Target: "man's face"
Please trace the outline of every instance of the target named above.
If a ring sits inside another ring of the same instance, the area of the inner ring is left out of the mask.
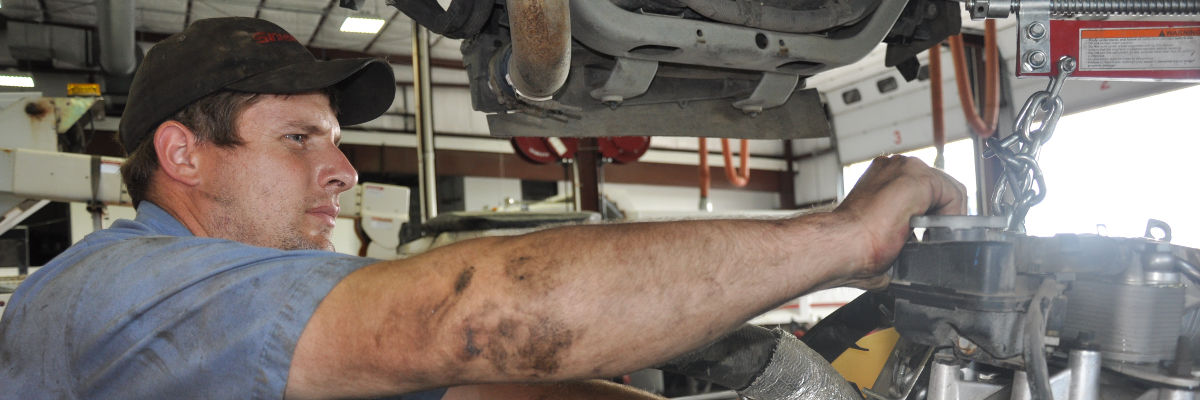
[[[338,194],[353,187],[357,181],[357,173],[338,147],[341,131],[326,95],[316,93],[286,96],[266,96],[244,110],[237,119],[235,125],[243,144],[227,149],[208,144],[202,150],[210,155],[201,192],[213,206],[203,214],[210,235],[259,246],[286,249],[333,249],[330,237],[339,208]]]

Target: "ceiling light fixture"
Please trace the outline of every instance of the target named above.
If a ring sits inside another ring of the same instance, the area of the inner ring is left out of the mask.
[[[6,71],[0,71],[0,86],[15,87],[20,87],[31,88],[35,86],[32,74],[26,72]]]
[[[344,21],[340,28],[341,32],[376,34],[381,30],[385,22],[383,19],[377,18],[347,17]]]

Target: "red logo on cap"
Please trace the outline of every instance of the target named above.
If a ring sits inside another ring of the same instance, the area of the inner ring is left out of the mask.
[[[295,37],[287,33],[265,32],[259,32],[254,34],[253,39],[260,44],[266,44],[274,42],[287,41],[294,42],[298,42]]]

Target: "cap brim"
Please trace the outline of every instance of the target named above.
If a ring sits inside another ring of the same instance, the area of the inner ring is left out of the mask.
[[[301,93],[322,90],[332,86],[339,92],[336,97],[339,123],[344,126],[363,123],[377,118],[389,109],[395,97],[395,80],[392,69],[386,62],[376,59],[341,59],[289,65],[285,67],[255,75],[226,86],[230,90],[258,93],[285,94]]]

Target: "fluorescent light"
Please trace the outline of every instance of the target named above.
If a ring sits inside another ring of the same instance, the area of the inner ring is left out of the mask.
[[[33,78],[30,74],[15,73],[9,72],[0,72],[0,86],[21,87],[31,88],[35,86]]]
[[[339,29],[344,32],[374,34],[380,31],[385,22],[383,19],[373,18],[347,17]]]

